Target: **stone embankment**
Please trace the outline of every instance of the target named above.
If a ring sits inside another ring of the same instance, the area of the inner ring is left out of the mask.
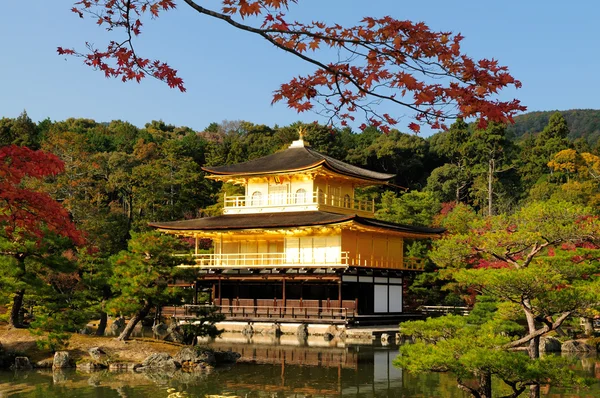
[[[93,371],[105,369],[113,371],[160,372],[171,373],[180,369],[186,372],[206,372],[212,370],[215,366],[234,364],[239,358],[241,354],[231,351],[217,351],[202,347],[183,347],[174,357],[165,352],[152,353],[140,363],[115,361],[100,347],[93,347],[88,350],[88,355],[82,357],[76,362],[69,351],[57,351],[53,358],[49,358],[33,363],[25,356],[12,356],[0,347],[0,363],[6,368],[11,368],[15,370],[29,370],[35,368],[60,369],[75,368],[81,371]]]

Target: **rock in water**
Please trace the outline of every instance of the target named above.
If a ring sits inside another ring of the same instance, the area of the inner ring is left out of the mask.
[[[545,336],[540,338],[539,349],[542,352],[561,352],[561,343],[557,338],[550,336]]]
[[[159,323],[155,325],[154,325],[152,329],[154,334],[160,339],[163,339],[169,335],[169,330],[168,326],[164,323]]]
[[[252,337],[254,333],[254,330],[252,326],[252,325],[248,325],[250,324],[244,326],[241,332],[245,337]]]
[[[570,340],[563,343],[561,349],[562,352],[579,352],[583,353],[588,352],[596,352],[595,348],[589,345],[582,341],[574,340]]]
[[[46,359],[36,362],[35,367],[38,368],[47,369],[52,368],[53,364],[53,358],[49,358],[47,359]]]
[[[236,363],[237,361],[241,356],[239,353],[231,351],[214,351],[214,355],[217,365],[226,364]]]
[[[30,362],[28,357],[17,357],[15,358],[14,369],[17,370],[31,370],[32,366]]]
[[[173,359],[168,353],[156,353],[152,354],[145,359],[142,363],[142,367],[146,369],[154,369],[171,370],[175,370],[180,367],[180,364]]]
[[[185,338],[183,334],[178,326],[173,326],[168,329],[169,333],[168,338],[168,340],[174,342],[182,344],[185,342]]]
[[[93,362],[82,362],[84,363],[79,363],[76,365],[76,369],[89,372],[97,370],[104,369],[108,367],[101,364]]]
[[[53,369],[59,369],[72,367],[71,359],[70,356],[69,352],[65,351],[57,351],[54,356],[53,367]]]
[[[133,371],[137,369],[142,366],[140,364],[132,363],[110,363],[108,369],[110,371],[120,372],[125,371]]]
[[[308,327],[306,324],[302,324],[298,326],[296,331],[296,335],[298,338],[298,340],[305,341],[307,340],[308,336]]]
[[[89,354],[93,360],[95,362],[99,364],[107,365],[109,361],[108,355],[99,347],[93,347],[88,350]]]
[[[212,350],[204,349],[200,347],[184,347],[179,351],[173,359],[177,362],[181,363],[183,367],[184,363],[195,364],[202,363],[213,367],[216,363],[216,359]]]

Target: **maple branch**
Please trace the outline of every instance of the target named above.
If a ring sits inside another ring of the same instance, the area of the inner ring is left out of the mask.
[[[388,100],[399,105],[404,106],[416,112],[434,117],[439,117],[435,113],[419,108],[415,105],[398,100],[392,96],[383,95],[366,89],[349,74],[338,69],[325,64],[313,58],[307,56],[301,53],[296,50],[283,45],[270,36],[269,33],[288,34],[289,31],[274,30],[254,28],[254,27],[240,23],[234,20],[228,15],[216,12],[201,6],[191,0],[184,0],[184,2],[198,12],[222,20],[238,29],[250,32],[259,35],[277,47],[300,58],[301,59],[318,67],[328,72],[336,77],[340,75],[347,79],[361,92],[384,100]],[[310,32],[301,31],[295,34],[312,35]],[[335,41],[332,37],[321,36],[318,38],[325,38]],[[343,92],[338,87],[338,92],[341,97]],[[359,44],[362,42],[357,40],[353,44]],[[351,39],[345,42],[353,42]]]
[[[460,43],[463,38],[460,34],[432,31],[425,23],[397,20],[389,16],[378,18],[364,17],[358,25],[345,28],[337,24],[329,25],[316,21],[310,23],[286,22],[283,11],[298,0],[222,0],[222,12],[201,6],[197,0],[183,0],[189,7],[199,13],[220,20],[237,29],[258,35],[276,47],[318,68],[308,75],[295,77],[274,91],[272,104],[285,99],[288,106],[299,112],[313,109],[315,104],[322,105],[331,120],[337,118],[347,125],[346,119],[354,120],[351,115],[357,111],[363,111],[369,123],[387,133],[399,120],[386,113],[380,114],[370,106],[384,100],[414,111],[415,122],[408,124],[408,129],[418,132],[422,124],[428,123],[433,128],[445,128],[445,119],[460,117],[479,117],[479,128],[484,128],[488,121],[511,122],[516,113],[525,109],[518,100],[502,101],[493,98],[500,89],[510,86],[520,87],[521,83],[509,74],[507,68],[493,59],[474,60],[461,52]],[[140,80],[149,75],[183,91],[183,80],[177,76],[177,71],[165,63],[138,57],[132,40],[140,34],[143,14],[148,12],[153,20],[159,13],[176,7],[176,0],[79,0],[71,10],[81,17],[86,13],[96,16],[98,25],[107,24],[108,31],[119,28],[126,30],[127,39],[120,43],[110,41],[106,51],[99,51],[90,47],[90,53],[82,54],[72,49],[56,48],[59,54],[72,55],[84,58],[84,63],[104,72],[107,77],[120,77],[123,81]],[[317,55],[306,55],[307,51],[317,52],[321,44],[332,49],[338,49],[338,60],[330,63],[321,61]],[[258,17],[262,15],[265,19],[259,28],[243,22],[246,17]],[[235,15],[241,17],[242,21],[234,20]],[[335,106],[331,98],[338,100]]]

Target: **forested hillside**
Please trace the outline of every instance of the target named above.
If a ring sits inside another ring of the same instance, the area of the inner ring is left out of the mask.
[[[572,140],[567,120],[559,113],[553,114],[538,135],[514,142],[504,125],[490,123],[483,131],[458,119],[448,130],[426,138],[393,130],[385,135],[372,126],[361,132],[315,125],[266,126],[243,121],[227,121],[211,124],[201,131],[153,120],[141,128],[119,120],[103,123],[85,119],[33,122],[25,112],[17,118],[0,118],[0,284],[3,288],[0,303],[13,309],[6,317],[13,326],[21,325],[24,303],[37,303],[33,329],[59,334],[74,331],[92,319],[106,319],[106,313],[131,315],[167,303],[179,303],[183,298],[159,281],[179,277],[165,253],[191,248],[169,236],[149,233],[148,222],[188,219],[219,214],[223,194],[239,193],[241,188],[206,179],[202,166],[230,164],[258,158],[286,148],[298,135],[299,127],[305,127],[305,140],[318,151],[344,161],[376,171],[397,174],[389,186],[360,189],[359,198],[376,200],[376,218],[404,224],[451,226],[443,221],[449,214],[465,215],[463,208],[481,217],[509,215],[530,203],[564,203],[598,209],[600,202],[600,166],[599,147]],[[425,303],[460,304],[464,298],[441,291],[436,274],[427,274],[415,287],[415,298]],[[406,245],[407,256],[426,256],[427,247]],[[202,248],[210,251],[209,242]]]
[[[575,109],[573,110],[559,111],[565,118],[570,130],[569,138],[572,140],[582,137],[586,139],[592,145],[596,144],[600,138],[600,110],[586,109]],[[527,113],[515,117],[515,124],[509,127],[509,132],[513,134],[517,139],[527,134],[535,134],[541,132],[548,122],[551,116],[555,111],[536,111]]]

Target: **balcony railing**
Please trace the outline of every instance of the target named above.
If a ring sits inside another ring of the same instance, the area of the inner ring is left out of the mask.
[[[348,196],[343,197],[317,192],[311,193],[297,193],[275,194],[264,195],[259,197],[235,196],[224,196],[224,208],[255,208],[290,207],[305,207],[308,205],[323,205],[363,212],[374,213],[375,209],[373,200],[369,201],[353,199]]]
[[[358,255],[353,257],[347,252],[341,252],[334,254],[324,252],[320,255],[314,254],[310,256],[303,256],[299,253],[245,253],[223,254],[179,254],[175,256],[192,257],[192,264],[182,264],[182,267],[232,269],[247,268],[311,268],[360,267],[394,269],[423,271],[425,263],[424,259],[411,257],[399,261],[382,256],[364,256]]]

